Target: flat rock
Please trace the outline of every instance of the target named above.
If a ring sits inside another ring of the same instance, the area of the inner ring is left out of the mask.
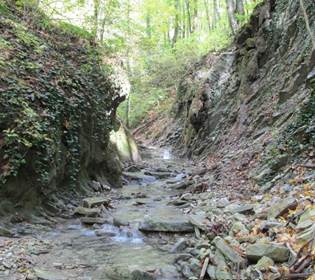
[[[91,279],[122,280],[142,280],[165,279],[181,279],[176,277],[178,275],[175,266],[173,266],[175,256],[155,249],[153,247],[146,245],[141,246],[119,246],[113,249],[111,258],[103,265],[98,268],[92,275]]]
[[[246,214],[252,212],[253,212],[254,206],[255,205],[249,204],[231,204],[224,208],[225,213],[226,212],[229,212],[233,214],[238,213],[242,214]]]
[[[137,270],[139,269],[132,270],[127,268],[121,267],[107,267],[105,271],[104,275],[101,276],[105,278],[97,278],[99,279],[123,280],[155,280],[156,278],[153,274],[145,271]]]
[[[173,182],[169,182],[169,181],[167,182],[171,188],[174,188],[180,190],[180,189],[184,189],[188,188],[191,184],[191,182],[187,181]]]
[[[273,261],[278,262],[285,262],[289,259],[290,253],[289,249],[282,245],[274,243],[261,243],[259,242],[248,246],[246,250],[246,254],[247,258],[251,261],[257,261],[261,258],[265,256],[271,258]]]
[[[289,211],[291,209],[292,209],[296,208],[297,204],[297,200],[294,198],[285,198],[287,199],[283,199],[273,204],[268,212],[268,219],[274,219],[279,217],[283,215]]]
[[[217,236],[213,241],[213,242],[218,250],[219,250],[224,257],[233,263],[238,265],[241,266],[245,264],[245,259],[241,257],[239,253],[234,250],[226,241],[221,238],[222,237]]]
[[[308,209],[302,214],[299,220],[298,224],[296,228],[299,229],[304,229],[308,227],[309,227],[314,224],[315,216],[315,209]],[[1,229],[0,231],[1,233]]]
[[[91,197],[83,199],[82,204],[83,202],[83,207],[90,208],[91,208],[103,205],[107,206],[109,205],[111,200],[107,198],[103,197]]]
[[[47,280],[65,280],[70,279],[67,277],[63,274],[59,272],[53,271],[43,270],[45,269],[34,268],[35,275],[40,279]]]
[[[221,280],[232,280],[233,278],[228,266],[221,266],[220,265],[216,268],[215,275],[216,278],[214,279]]]
[[[114,216],[113,221],[114,226],[120,227],[121,226],[128,226],[129,224],[130,223],[121,219],[118,218],[120,217],[115,217]]]
[[[189,216],[189,220],[191,224],[204,231],[208,230],[207,229],[206,224],[207,221],[206,218],[204,214],[194,214]]]
[[[217,249],[214,256],[214,261],[217,266],[215,269],[215,275],[214,279],[221,280],[233,280],[232,275],[228,266],[225,261],[225,259],[221,252]],[[209,271],[208,274],[209,276],[209,272],[213,273],[213,271]]]
[[[123,172],[123,175],[128,178],[132,180],[142,181],[146,183],[151,183],[157,180],[156,179],[154,176],[152,176],[146,175],[141,172]]]
[[[168,213],[167,208],[165,208],[165,215],[163,215],[163,210],[160,210],[159,212],[145,218],[143,222],[140,223],[139,228],[140,231],[149,232],[194,232],[194,228],[187,217],[183,215],[178,214],[174,215],[175,214]]]
[[[161,179],[171,177],[172,175],[172,173],[170,172],[164,172],[160,171],[162,172],[154,171],[145,171],[144,174],[147,175],[153,176]]]
[[[210,278],[211,279],[215,279],[216,277],[216,267],[212,265],[209,265],[207,269],[207,273]]]
[[[8,229],[4,228],[5,227],[0,226],[0,236],[9,237],[13,237],[14,235],[14,233]]]
[[[79,206],[80,207],[77,207],[74,211],[74,215],[78,215],[85,216],[94,217],[99,215],[101,211],[100,209],[96,208],[87,208]]]

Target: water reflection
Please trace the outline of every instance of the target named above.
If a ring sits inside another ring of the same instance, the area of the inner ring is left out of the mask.
[[[164,149],[163,152],[163,159],[166,160],[170,160],[172,156],[171,157],[171,153],[170,149]]]
[[[121,243],[126,243],[139,244],[143,243],[143,237],[141,233],[136,229],[128,227],[116,227],[112,225],[108,224],[104,224],[102,227],[101,231],[105,234],[112,236],[112,240]]]

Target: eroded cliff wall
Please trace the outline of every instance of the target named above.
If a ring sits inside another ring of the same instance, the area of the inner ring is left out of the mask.
[[[94,180],[115,186],[119,185],[120,164],[115,153],[109,147],[109,135],[114,125],[116,108],[123,99],[128,89],[128,81],[110,65],[104,63],[104,53],[95,44],[89,34],[73,26],[65,24],[56,26],[38,11],[28,13],[9,2],[1,1],[0,8],[0,140],[0,157],[1,195],[7,200],[13,199],[32,206],[39,203],[43,196],[47,197],[58,188],[67,191],[77,191],[80,187],[86,187],[89,181]]]
[[[177,95],[177,101],[174,108],[174,126],[169,130],[165,141],[184,151],[185,155],[206,160],[209,167],[215,167],[221,171],[221,179],[226,183],[238,186],[252,179],[262,184],[273,178],[291,162],[295,161],[302,164],[308,164],[314,160],[315,126],[314,121],[315,111],[314,100],[315,50],[314,34],[315,26],[315,3],[311,0],[266,0],[257,7],[249,22],[238,33],[232,46],[219,54],[210,54],[192,68],[190,72],[182,79]]]

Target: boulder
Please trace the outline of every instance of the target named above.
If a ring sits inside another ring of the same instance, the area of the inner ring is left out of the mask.
[[[188,244],[187,239],[183,238],[180,238],[174,245],[171,250],[172,253],[182,252],[187,246]]]
[[[207,269],[207,273],[210,278],[211,279],[215,279],[216,277],[216,267],[212,265],[209,265]]]
[[[214,279],[221,280],[233,280],[232,275],[228,267],[229,266],[219,266],[216,268],[215,275],[216,278]]]
[[[187,220],[189,219],[181,219],[177,220],[175,219],[171,221],[163,221],[163,219],[147,218],[139,225],[139,230],[145,232],[194,232],[194,228],[192,224]]]
[[[207,219],[206,221],[206,217],[203,213],[201,214],[196,214],[190,215],[189,220],[191,224],[195,226],[201,230],[206,231],[207,229],[206,225]]]
[[[79,206],[80,207],[77,207],[74,211],[74,215],[86,216],[90,217],[94,217],[99,216],[99,215],[101,211],[100,209],[96,208],[87,208]]]
[[[89,184],[90,187],[96,192],[100,192],[102,190],[102,186],[100,182],[95,181],[91,181]]]
[[[315,209],[311,209],[313,208],[306,210],[301,216],[299,220],[298,224],[296,228],[299,229],[304,229],[313,225],[314,224],[315,216]]]
[[[315,222],[314,224],[315,216],[315,209],[309,208],[311,209],[307,209],[301,216],[297,225],[296,229],[300,230],[300,231],[297,237],[300,240],[308,242],[313,238],[314,238],[315,230]]]
[[[273,261],[278,262],[285,262],[289,259],[290,253],[289,249],[282,245],[274,243],[261,243],[259,242],[248,246],[246,250],[246,254],[247,258],[251,261],[257,261],[261,258],[265,256],[271,258]]]
[[[246,214],[253,212],[254,206],[255,205],[249,204],[231,204],[224,208],[225,213],[226,212],[229,212],[233,214],[235,213]]]
[[[87,198],[83,199],[83,207],[90,208],[91,208],[103,205],[106,206],[108,206],[109,205],[111,200],[107,198],[103,197],[89,197],[91,198]]]
[[[0,236],[9,237],[13,237],[14,235],[14,233],[10,231],[11,230],[5,228],[1,226],[0,227]]]
[[[231,235],[234,236],[236,234],[246,235],[249,234],[249,231],[245,225],[241,222],[235,222],[232,226],[230,232]]]
[[[274,219],[279,217],[283,215],[289,211],[291,209],[292,209],[296,208],[297,204],[297,200],[294,198],[287,198],[280,200],[272,205],[269,211],[268,212],[268,219]]]
[[[113,220],[114,227],[115,226],[119,227],[124,226],[128,226],[129,224],[129,222],[125,221],[124,220],[119,218],[120,217],[114,217]]]
[[[215,270],[215,275],[214,279],[221,280],[233,280],[232,275],[228,266],[225,261],[225,259],[224,257],[219,250],[216,250],[214,257],[214,262],[217,266]],[[213,274],[213,270],[209,270],[208,273],[208,275]]]
[[[222,237],[217,236],[213,241],[216,247],[225,258],[235,264],[242,266],[245,264],[245,259],[241,257],[239,253],[232,248],[226,241],[221,238]]]
[[[270,258],[265,256],[263,256],[257,263],[255,267],[261,271],[266,271],[270,268],[269,267],[274,265],[274,261]]]

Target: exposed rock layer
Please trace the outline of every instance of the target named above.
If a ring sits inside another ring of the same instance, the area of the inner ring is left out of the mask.
[[[175,107],[175,125],[167,129],[166,142],[171,144],[189,156],[205,159],[210,167],[216,166],[222,169],[222,174],[228,169],[231,175],[227,179],[227,184],[241,185],[239,180],[233,180],[234,176],[246,181],[249,176],[262,183],[272,179],[280,169],[294,159],[303,164],[309,160],[308,156],[313,149],[315,141],[314,110],[314,83],[315,51],[312,40],[315,24],[315,2],[310,0],[304,0],[305,14],[300,1],[290,0],[266,1],[257,7],[249,22],[238,33],[232,46],[219,54],[210,54],[192,68],[179,85]],[[240,170],[247,170],[243,174]],[[303,154],[308,154],[304,159]],[[221,161],[222,166],[218,166]]]

